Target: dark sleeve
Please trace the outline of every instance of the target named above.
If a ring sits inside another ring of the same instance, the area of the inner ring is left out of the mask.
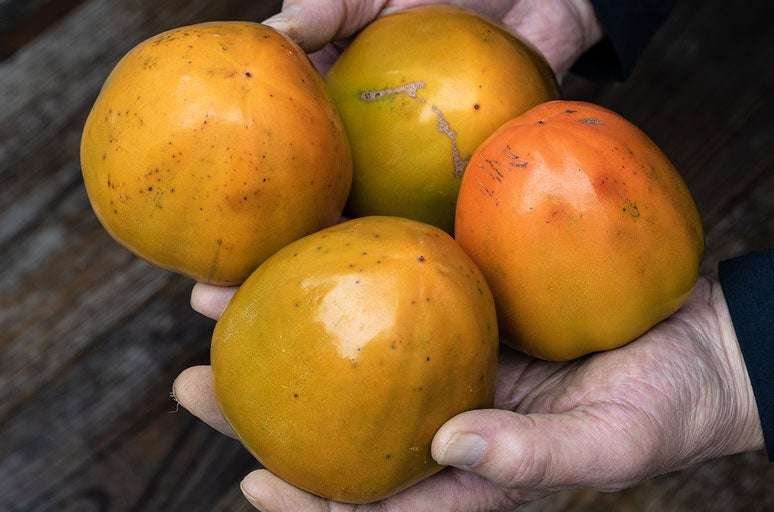
[[[770,460],[774,463],[774,250],[755,252],[748,255],[721,262],[719,268],[719,276],[738,341],[749,374],[759,413],[765,442]]]
[[[653,35],[667,18],[676,0],[591,0],[605,37],[581,56],[572,68],[572,72],[593,80],[623,80],[627,78]]]

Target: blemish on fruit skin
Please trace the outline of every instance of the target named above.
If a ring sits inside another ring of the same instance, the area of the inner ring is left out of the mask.
[[[464,172],[468,162],[462,158],[457,142],[457,133],[454,131],[443,113],[436,105],[432,105],[431,110],[437,115],[437,126],[439,131],[448,137],[452,145],[452,157],[455,177],[461,178]]]
[[[359,98],[363,101],[370,102],[376,101],[390,95],[405,94],[412,98],[417,98],[417,91],[425,87],[425,83],[421,81],[414,82],[411,82],[395,87],[376,90],[362,91]]]
[[[637,204],[631,201],[627,201],[622,210],[624,213],[628,213],[632,218],[639,218],[640,214]]]
[[[490,174],[491,177],[497,181],[502,182],[504,177],[504,176],[497,166],[494,165],[493,161],[489,159],[484,159],[495,174]]]
[[[603,123],[602,121],[596,118],[584,118],[579,120],[579,122],[584,124],[591,125],[602,125]]]
[[[431,105],[431,109],[437,118],[437,127],[440,132],[450,139],[452,147],[452,159],[455,177],[460,178],[463,174],[468,162],[461,155],[457,142],[457,133],[453,129],[443,113],[437,105]],[[399,94],[404,94],[420,103],[425,103],[427,102],[417,96],[417,91],[425,87],[425,83],[421,81],[407,83],[397,87],[366,91],[361,92],[360,99],[366,102],[371,102],[379,100],[388,96]]]
[[[212,279],[216,272],[218,267],[220,253],[223,242],[222,238],[215,240],[215,249],[212,261],[209,267],[207,275],[207,280],[212,280]]]
[[[420,263],[424,263],[426,260],[424,256],[423,255],[419,255],[417,258],[417,261]]]

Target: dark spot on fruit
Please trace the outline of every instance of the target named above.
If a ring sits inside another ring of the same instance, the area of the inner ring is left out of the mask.
[[[480,104],[477,103],[473,105],[473,109],[477,111],[481,109]]]
[[[564,113],[571,114],[578,112],[576,110],[568,109],[564,111],[566,112]]]
[[[149,191],[153,191],[153,187],[151,186],[150,186],[146,189]]]
[[[364,252],[361,253],[361,255],[365,256],[365,255],[369,254],[368,253],[364,251]]]
[[[539,125],[543,125],[545,124],[543,120],[538,120],[537,123]]]
[[[424,263],[426,260],[424,256],[422,255],[421,255],[417,257],[417,261],[420,263]]]
[[[299,394],[298,393],[294,393],[293,396],[294,399],[298,399],[299,398]]]
[[[430,362],[431,361],[431,357],[430,356],[426,356],[426,362]]]
[[[636,218],[640,216],[640,213],[637,204],[633,202],[629,201],[625,205],[622,209],[623,212],[628,213],[631,217]]]
[[[390,460],[392,456],[390,455],[392,454],[386,454],[385,457],[387,460]]]
[[[360,284],[360,280],[358,278],[356,281],[355,279],[355,284]]]
[[[579,122],[584,124],[591,125],[599,125],[603,124],[602,121],[596,118],[584,118],[580,120],[579,121]]]
[[[247,71],[244,73],[247,78],[252,78],[253,75],[252,74],[250,71]]]

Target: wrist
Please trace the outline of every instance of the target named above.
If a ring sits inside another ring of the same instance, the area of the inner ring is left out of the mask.
[[[718,443],[723,455],[763,449],[763,437],[759,415],[751,383],[722,289],[718,282],[712,281],[709,299],[712,317],[707,326],[710,330],[707,335],[713,340],[722,377],[721,383],[723,387],[721,394],[728,397],[728,402],[733,409],[726,411],[733,420],[730,428],[720,429],[716,433]]]

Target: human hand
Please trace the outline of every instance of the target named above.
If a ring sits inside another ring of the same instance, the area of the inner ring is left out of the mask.
[[[719,284],[701,278],[685,307],[628,346],[565,363],[543,362],[503,347],[494,409],[467,412],[450,419],[433,438],[432,455],[439,463],[453,466],[380,503],[357,506],[358,512],[505,511],[559,490],[582,487],[611,491],[628,487],[644,479],[719,456],[763,448],[763,439],[752,391]],[[294,487],[262,469],[247,475],[241,487],[250,502],[263,511],[354,511],[356,506],[329,502]],[[175,381],[174,394],[184,407],[221,432],[234,434],[220,413],[212,389],[212,375],[208,365],[186,369]],[[218,318],[234,290],[198,284],[191,295],[193,308],[212,318]]]
[[[282,12],[268,19],[265,23],[288,35],[297,42],[308,52],[312,52],[311,59],[321,72],[325,72],[337,58],[346,40],[379,16],[416,6],[434,4],[454,4],[480,13],[499,21],[512,31],[531,43],[541,52],[557,75],[563,74],[581,54],[601,38],[602,32],[589,0],[285,0]]]

